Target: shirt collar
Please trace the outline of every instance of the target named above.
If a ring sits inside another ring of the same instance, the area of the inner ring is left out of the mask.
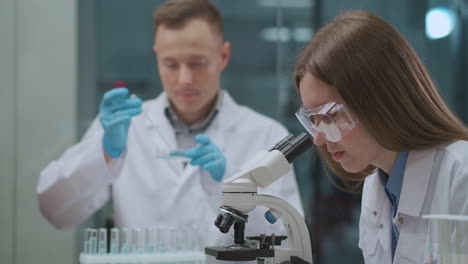
[[[396,204],[393,205],[397,210],[399,202],[401,193],[403,178],[405,170],[406,163],[408,158],[408,152],[399,152],[390,173],[389,177],[383,170],[379,169],[378,173],[381,183],[384,188],[386,194],[391,202]]]
[[[390,193],[394,195],[397,201],[398,201],[400,196],[405,168],[408,157],[408,152],[402,152],[398,153],[397,158],[393,166],[390,176],[386,185],[386,187]]]
[[[217,96],[216,102],[214,106],[211,110],[207,117],[191,125],[189,125],[181,120],[179,118],[175,112],[169,101],[168,97],[164,104],[164,112],[169,121],[174,128],[176,132],[185,131],[187,130],[192,131],[204,131],[211,123],[221,107],[222,103],[222,95],[220,91]]]

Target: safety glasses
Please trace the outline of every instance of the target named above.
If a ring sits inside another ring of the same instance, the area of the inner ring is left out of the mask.
[[[343,104],[339,104],[334,102],[330,102],[312,109],[307,109],[301,106],[295,115],[301,123],[314,138],[319,134],[331,142],[337,142],[341,140],[343,136],[354,128],[357,122],[352,117],[346,109]]]

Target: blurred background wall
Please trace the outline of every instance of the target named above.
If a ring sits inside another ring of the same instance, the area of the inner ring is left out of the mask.
[[[0,132],[0,263],[75,263],[74,230],[58,232],[41,217],[36,200],[36,181],[40,171],[48,162],[59,155],[69,145],[75,142],[77,133],[77,26],[77,2],[73,0],[46,0],[42,1],[24,0],[1,0],[0,5]]]
[[[60,155],[65,148],[78,140],[95,117],[102,94],[109,89],[116,80],[125,80],[132,92],[145,99],[153,98],[162,90],[158,76],[152,46],[153,37],[152,10],[163,2],[159,0],[42,0],[1,0],[0,5],[0,78],[1,82],[0,113],[1,134],[0,139],[0,210],[0,257],[2,263],[78,263],[77,255],[82,246],[82,230],[87,226],[104,226],[113,210],[109,205],[74,231],[56,231],[40,215],[35,198],[35,185],[40,171],[46,164]],[[223,76],[222,85],[238,102],[281,121],[294,135],[303,131],[293,115],[300,104],[291,79],[294,62],[301,49],[320,26],[326,24],[338,13],[352,9],[367,9],[380,15],[400,30],[413,46],[429,70],[444,97],[463,120],[467,121],[468,101],[466,78],[468,57],[466,53],[467,23],[466,1],[456,0],[378,0],[236,0],[213,0],[224,15],[226,39],[232,43],[232,55],[230,63]],[[362,263],[361,252],[357,245],[360,195],[341,192],[328,180],[313,150],[294,163],[313,244],[314,263]],[[442,5],[453,11],[455,24],[452,32],[446,37],[431,39],[427,34],[426,15],[429,9]]]

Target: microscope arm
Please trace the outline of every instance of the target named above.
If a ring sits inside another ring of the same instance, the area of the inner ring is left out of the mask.
[[[312,140],[307,134],[303,133],[295,137],[291,135],[283,139],[268,151],[261,151],[247,162],[241,166],[239,172],[223,181],[223,192],[256,192],[258,186],[263,188],[273,183],[292,169],[292,161],[299,156],[312,145]]]
[[[255,198],[257,205],[276,210],[279,214],[286,228],[288,240],[290,244],[288,249],[275,250],[275,261],[279,260],[279,262],[288,261],[291,255],[300,257],[312,264],[312,256],[311,247],[308,229],[302,217],[295,208],[288,203],[278,197],[267,195],[263,195],[257,194]]]

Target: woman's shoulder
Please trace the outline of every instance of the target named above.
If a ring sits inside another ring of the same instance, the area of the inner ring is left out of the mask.
[[[460,140],[456,141],[441,145],[436,148],[436,153],[435,162],[441,167],[450,168],[455,175],[462,171],[468,172],[468,141]]]
[[[457,161],[468,161],[468,141],[462,140],[456,140],[458,141],[451,142],[437,147],[437,151],[442,154],[442,153],[447,154]]]

